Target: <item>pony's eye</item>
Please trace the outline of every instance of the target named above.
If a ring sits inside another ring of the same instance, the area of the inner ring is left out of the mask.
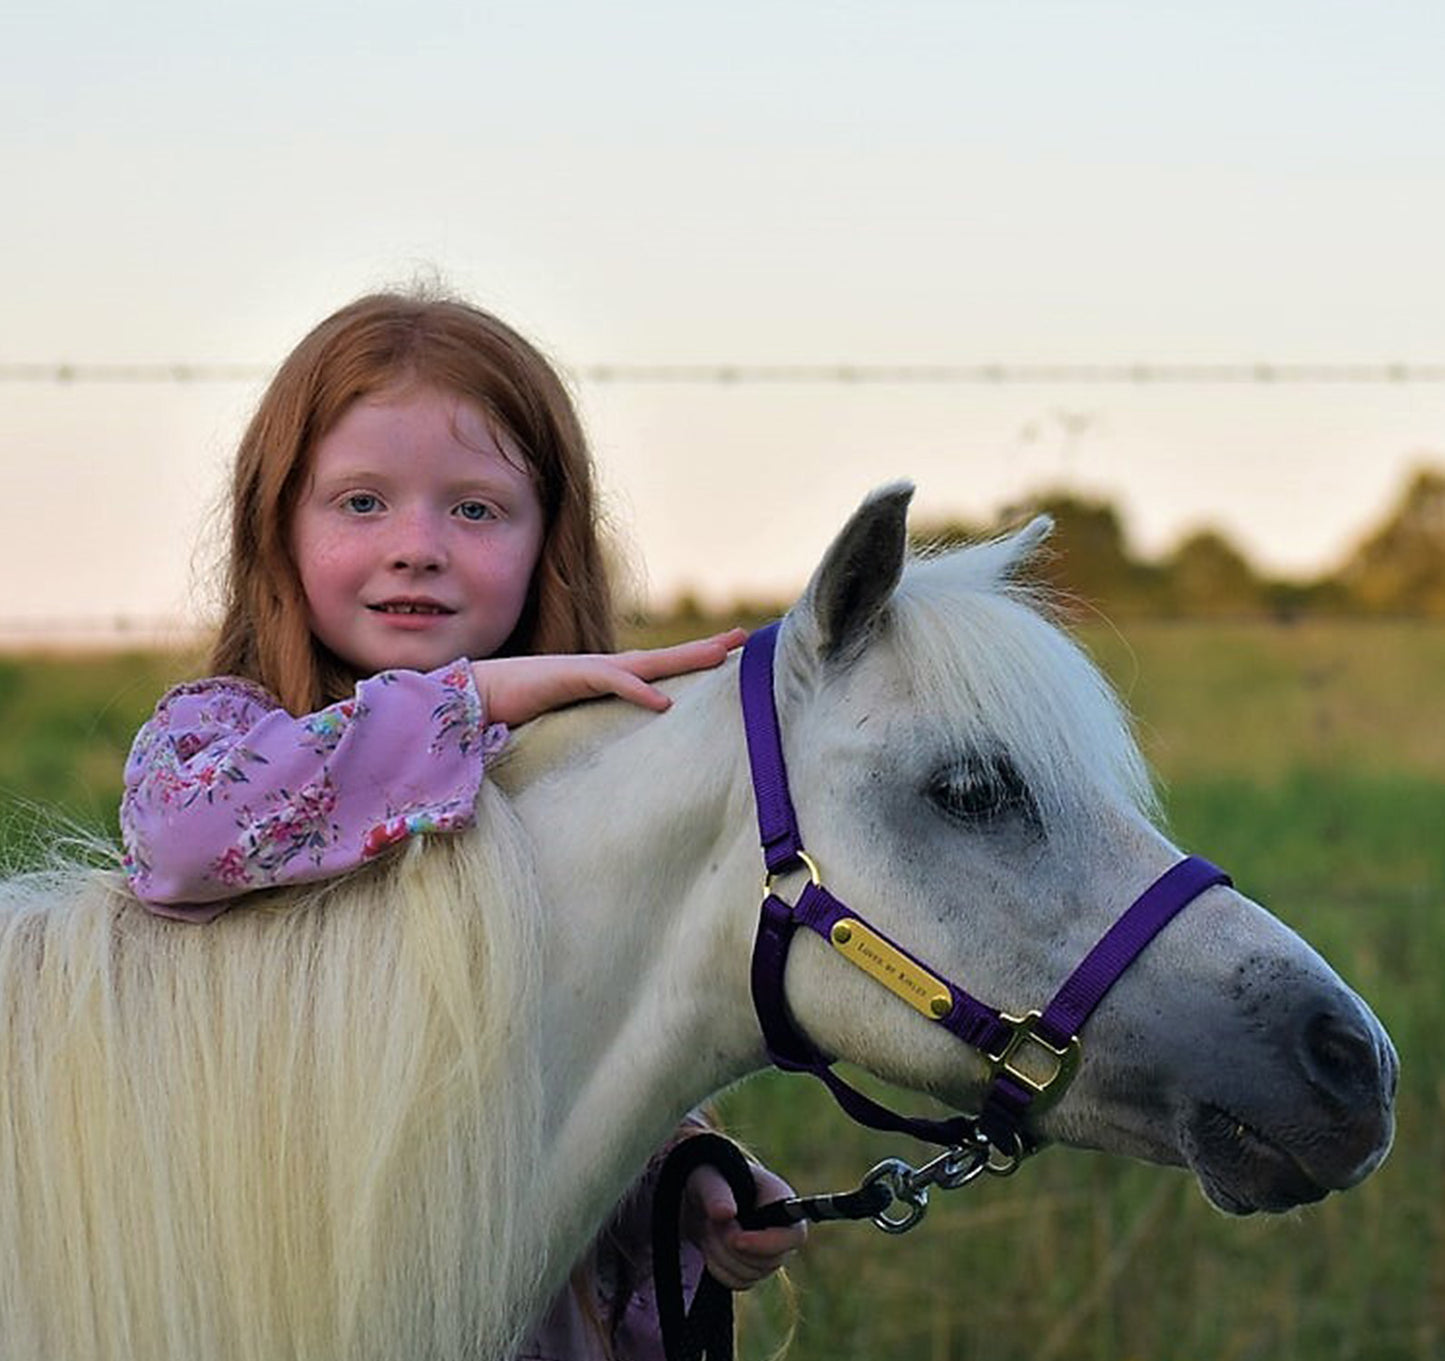
[[[984,756],[980,754],[950,765],[935,773],[924,791],[930,802],[950,819],[972,828],[983,828],[1007,818],[1021,818],[1037,828],[1040,820],[1037,806],[1022,777],[1011,761],[1004,755]]]

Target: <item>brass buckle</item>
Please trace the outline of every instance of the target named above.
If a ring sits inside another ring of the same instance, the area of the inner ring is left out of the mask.
[[[1011,1028],[1010,1036],[1000,1053],[987,1055],[991,1063],[991,1080],[1004,1073],[1034,1094],[1034,1109],[1044,1109],[1061,1097],[1076,1073],[1082,1060],[1082,1047],[1078,1036],[1073,1036],[1061,1048],[1039,1034],[1037,1027],[1043,1015],[1037,1011],[1031,1011],[1020,1017],[1001,1015],[1000,1019]]]

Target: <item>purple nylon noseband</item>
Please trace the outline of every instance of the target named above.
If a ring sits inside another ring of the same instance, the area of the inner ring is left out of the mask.
[[[1177,913],[1211,886],[1232,882],[1224,872],[1200,857],[1183,858],[1146,889],[1101,938],[1042,1011],[1019,1018],[1006,1016],[926,965],[828,892],[805,853],[788,785],[773,686],[773,666],[778,624],[755,631],[745,646],[741,667],[741,698],[763,854],[768,875],[751,965],[752,996],[770,1060],[782,1070],[811,1073],[825,1083],[848,1115],[870,1127],[952,1147],[984,1137],[1011,1163],[1034,1147],[1024,1125],[1029,1112],[1057,1099],[1078,1065],[1081,1027],[1117,979]],[[945,990],[934,998],[931,1020],[983,1053],[993,1067],[991,1080],[980,1116],[933,1120],[899,1115],[851,1087],[833,1071],[832,1062],[795,1024],[784,1001],[783,976],[793,934],[801,925],[836,943],[859,929],[894,952],[892,973],[913,972]],[[805,868],[810,878],[792,905],[770,890],[774,875]]]

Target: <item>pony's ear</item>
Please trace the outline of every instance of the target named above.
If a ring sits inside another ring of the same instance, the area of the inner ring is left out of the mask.
[[[1051,515],[1039,514],[1005,540],[1007,556],[1003,569],[1005,574],[1011,574],[1019,570],[1038,550],[1040,546],[1053,532],[1055,525]]]
[[[818,655],[828,659],[863,645],[898,583],[906,557],[906,518],[914,487],[909,483],[895,483],[875,491],[858,508],[827,551],[803,598],[804,612],[811,617],[815,630]]]

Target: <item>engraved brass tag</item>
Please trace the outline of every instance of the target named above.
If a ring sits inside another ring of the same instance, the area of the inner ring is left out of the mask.
[[[929,1019],[938,1020],[952,1009],[952,998],[947,986],[857,919],[847,918],[834,923],[829,939],[837,951],[852,963],[874,978]]]

